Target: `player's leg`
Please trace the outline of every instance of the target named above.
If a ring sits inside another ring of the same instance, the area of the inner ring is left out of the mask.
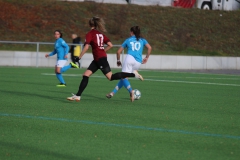
[[[74,62],[70,62],[69,65],[65,66],[61,68],[61,73],[65,72],[66,71],[71,68],[79,68]]]
[[[135,59],[132,57],[133,56],[127,55],[124,61],[122,68],[122,72],[132,73],[134,70]],[[123,78],[123,84],[124,86],[128,91],[130,95],[130,99],[132,103],[134,101],[133,90],[129,81],[126,77],[124,80]]]
[[[123,83],[125,87],[126,89],[127,87],[127,91],[128,90],[130,94],[130,99],[132,103],[134,100],[134,91],[131,86],[129,81],[127,81],[129,80],[125,78],[124,81],[124,83]],[[141,65],[142,64],[134,59],[132,59],[131,65],[132,63],[131,67],[133,68],[131,68],[133,72],[137,72],[138,68],[139,69]]]
[[[60,84],[56,86],[59,87],[66,87],[66,84],[61,73],[61,70],[64,65],[65,65],[66,61],[67,60],[58,60],[56,66],[55,67],[55,71],[57,79],[60,81]]]
[[[113,91],[106,95],[107,98],[111,98],[114,94],[116,94],[119,89],[124,85],[124,87],[128,90],[130,94],[130,97],[132,97],[131,99],[134,97],[131,96],[132,94],[132,89],[129,81],[127,80],[129,79],[124,78],[126,79],[121,79],[117,85],[114,89]],[[122,73],[132,73],[133,71],[134,59],[132,59],[133,57],[126,56],[126,57],[123,64],[122,69]]]
[[[88,85],[89,77],[98,70],[98,67],[95,61],[92,61],[92,62],[88,68],[83,75],[83,77],[81,81],[79,86],[78,91],[77,93],[72,95],[72,97],[68,97],[67,99],[71,101],[77,100],[75,101],[80,101],[81,95],[87,86]]]
[[[129,94],[130,93],[132,92],[132,88],[128,79],[126,78],[122,80],[123,82],[124,87],[128,90]]]
[[[83,75],[83,77],[81,83],[80,83],[78,92],[76,94],[77,96],[81,96],[82,92],[84,91],[88,84],[89,78],[93,73],[91,70],[87,69]]]
[[[114,80],[124,79],[122,78],[130,77],[134,77],[141,80],[142,82],[143,80],[142,74],[141,76],[137,71],[133,71],[133,73],[128,73],[122,72],[114,73],[114,74],[111,72],[110,72],[104,75],[111,81]]]
[[[129,80],[128,82],[128,79],[124,78],[125,79],[121,79],[118,84],[114,89],[112,92],[107,95],[107,98],[110,98],[120,89],[118,88],[124,86],[129,92],[130,94],[132,90]],[[133,64],[131,60],[132,59],[128,57],[130,56],[126,56],[126,57],[123,64],[122,68],[122,72],[125,73],[132,73],[132,64]]]
[[[71,53],[71,59],[73,63],[75,63],[75,59],[73,51]]]
[[[113,90],[113,91],[106,95],[107,98],[111,98],[113,95],[117,93],[117,91],[121,89],[123,85],[123,80],[121,80],[123,79],[119,80],[118,84],[117,84]]]
[[[133,71],[134,60],[132,59],[135,59],[131,56],[127,55],[122,66],[122,72],[127,73],[132,73]],[[130,83],[127,78],[126,78],[122,80],[123,82],[124,87],[129,91],[130,94],[132,90]]]
[[[139,79],[143,81],[143,77],[136,71],[132,72],[134,73],[130,73],[118,72],[113,74],[111,71],[106,74],[105,75],[108,79],[108,80],[112,81],[113,80],[117,80],[122,79],[128,77],[134,77]]]
[[[108,79],[112,81],[113,80],[119,80],[123,78],[130,77],[135,77],[135,74],[133,73],[126,73],[120,72],[113,74],[112,75],[111,69],[106,57],[102,58],[101,57],[97,63],[98,67],[100,68],[102,72]]]
[[[74,61],[75,59],[74,63],[78,63],[78,68],[80,68],[80,61],[76,61],[76,56],[74,56]]]

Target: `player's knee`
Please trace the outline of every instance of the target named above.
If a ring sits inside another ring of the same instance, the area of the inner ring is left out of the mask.
[[[83,75],[82,77],[83,81],[88,81],[89,77],[90,76],[87,76]]]
[[[82,75],[82,78],[85,79],[89,79],[89,76],[86,75]]]
[[[58,74],[62,73],[61,72],[61,69],[56,67],[55,69],[55,73]]]
[[[62,72],[57,70],[55,72],[56,74],[60,74]]]
[[[82,77],[85,78],[83,77],[88,77],[89,79],[90,75],[86,74],[83,74]]]

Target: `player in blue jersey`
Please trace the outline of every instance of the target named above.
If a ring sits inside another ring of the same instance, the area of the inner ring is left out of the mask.
[[[85,53],[86,53],[90,46],[92,48],[93,60],[90,64],[86,71],[83,73],[83,77],[80,83],[77,93],[72,95],[71,97],[67,97],[67,100],[71,101],[75,101],[79,102],[81,100],[81,96],[83,92],[88,85],[89,80],[90,76],[100,69],[107,79],[111,81],[114,80],[119,80],[126,77],[133,77],[137,78],[141,80],[143,79],[141,75],[134,71],[130,73],[125,73],[121,72],[115,73],[113,74],[107,59],[107,53],[106,53],[112,46],[112,44],[110,40],[103,32],[107,32],[106,28],[105,27],[105,23],[103,19],[99,17],[92,17],[88,22],[90,30],[86,35],[85,40],[84,47],[79,57],[80,60]],[[104,44],[107,45],[105,49]]]
[[[150,55],[151,51],[152,50],[150,45],[147,41],[147,40],[141,37],[140,34],[140,27],[138,26],[134,26],[130,28],[130,33],[131,37],[127,38],[117,52],[117,65],[120,66],[121,66],[120,55],[124,48],[127,48],[127,55],[124,61],[122,68],[122,72],[128,73],[132,73],[134,70],[138,70],[141,64],[145,64],[147,62]],[[111,98],[114,94],[116,94],[119,89],[123,86],[127,89],[130,94],[130,99],[133,103],[134,99],[133,90],[127,78],[125,78],[120,80],[112,92],[106,95],[107,98]],[[147,47],[147,53],[145,58],[143,60],[142,57],[143,48],[146,47]]]
[[[69,47],[66,43],[62,38],[62,34],[60,30],[56,30],[54,33],[54,36],[56,39],[54,47],[54,51],[49,54],[46,54],[45,56],[46,58],[54,55],[57,54],[57,62],[55,67],[55,71],[57,78],[60,82],[60,84],[56,86],[59,87],[65,87],[66,85],[66,84],[62,76],[62,73],[66,71],[72,67],[74,68],[78,68],[79,67],[75,64],[71,62],[69,65],[65,66],[64,65],[66,64],[67,60],[67,55],[69,51]]]

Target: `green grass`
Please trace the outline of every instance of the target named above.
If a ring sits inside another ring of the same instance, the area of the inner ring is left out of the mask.
[[[146,80],[142,82],[134,79],[130,80],[132,87],[141,90],[142,98],[131,103],[126,89],[121,89],[111,100],[104,97],[113,89],[117,81],[109,82],[99,71],[90,78],[89,84],[82,96],[81,102],[68,102],[66,98],[77,91],[83,69],[71,69],[63,75],[67,84],[67,88],[60,88],[54,87],[58,82],[54,74],[54,68],[32,68],[10,67],[0,67],[0,98],[1,102],[0,113],[0,159],[41,159],[57,160],[61,159],[96,160],[120,160],[125,159],[130,160],[183,159],[199,160],[214,159],[220,160],[233,159],[240,159],[240,121],[239,116],[240,76],[232,75],[205,74],[159,71],[140,71]]]

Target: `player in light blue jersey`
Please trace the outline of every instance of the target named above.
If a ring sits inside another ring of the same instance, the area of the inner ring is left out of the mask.
[[[120,66],[121,66],[120,55],[124,48],[127,48],[127,55],[124,61],[122,68],[122,72],[128,73],[132,73],[137,71],[140,67],[141,64],[145,64],[147,62],[150,55],[151,51],[152,50],[150,45],[147,41],[147,40],[141,37],[140,34],[140,27],[138,26],[134,26],[130,28],[130,35],[132,36],[125,40],[121,47],[118,49],[117,54],[117,65]],[[112,92],[106,95],[107,98],[111,98],[114,94],[116,94],[119,89],[123,86],[127,89],[130,94],[130,99],[133,103],[134,99],[133,90],[127,78],[125,78],[120,80]],[[145,58],[143,60],[142,58],[142,54],[144,47],[147,47],[147,53]],[[143,80],[142,76],[141,79],[142,80]]]
[[[75,64],[71,62],[69,65],[65,66],[64,65],[66,64],[67,60],[67,55],[69,51],[69,47],[66,43],[62,38],[62,34],[61,31],[57,30],[54,32],[54,36],[56,39],[54,47],[54,51],[49,54],[46,54],[45,56],[46,58],[54,55],[57,54],[57,62],[55,68],[55,72],[57,77],[60,82],[60,84],[56,86],[59,87],[65,87],[66,85],[66,84],[63,78],[61,73],[65,72],[66,71],[72,67],[74,68],[78,68],[79,67]]]

